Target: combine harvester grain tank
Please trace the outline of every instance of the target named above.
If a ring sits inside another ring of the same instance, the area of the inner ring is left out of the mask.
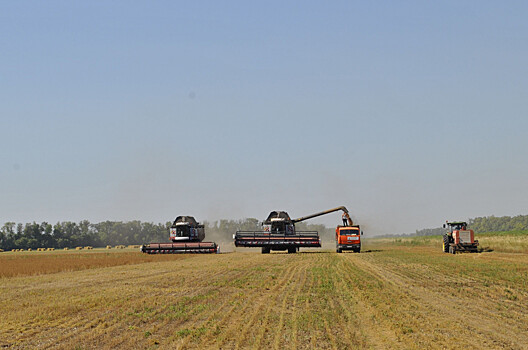
[[[200,224],[191,216],[178,216],[174,221],[169,231],[171,243],[152,243],[141,246],[139,251],[149,254],[179,254],[200,253],[204,254],[219,253],[221,248],[214,242],[203,242],[205,235],[204,225]]]

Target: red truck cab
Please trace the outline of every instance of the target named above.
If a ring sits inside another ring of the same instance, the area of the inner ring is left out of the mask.
[[[360,237],[363,233],[360,229],[360,225],[344,226],[339,225],[336,229],[336,252],[340,253],[345,250],[351,250],[355,252],[359,253],[361,249],[361,241]]]

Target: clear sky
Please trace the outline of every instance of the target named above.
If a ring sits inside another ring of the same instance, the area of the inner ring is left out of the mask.
[[[479,216],[528,214],[528,3],[524,1],[291,1],[64,1],[0,1],[0,222],[107,220],[169,221],[178,215],[194,215],[199,221],[253,217],[263,220],[271,210],[286,210],[294,218],[344,204],[367,234],[399,233],[440,226],[446,219],[457,220]],[[339,213],[310,221],[333,226],[340,222]]]

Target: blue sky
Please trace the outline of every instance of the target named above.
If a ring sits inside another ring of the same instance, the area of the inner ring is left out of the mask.
[[[0,221],[119,220],[167,221],[178,215],[194,215],[199,220],[253,217],[264,219],[271,210],[286,210],[295,217],[344,204],[368,234],[399,233],[440,225],[445,219],[465,219],[478,216],[527,214],[528,84],[528,5],[524,2],[469,1],[335,2],[241,2],[118,1],[108,2],[34,1],[0,2],[0,133]],[[332,226],[339,222],[338,213],[311,221]]]

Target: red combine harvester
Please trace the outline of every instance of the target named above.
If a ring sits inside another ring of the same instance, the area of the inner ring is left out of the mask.
[[[200,225],[192,216],[178,216],[175,220],[170,228],[170,238],[173,243],[151,243],[140,247],[141,252],[149,254],[170,254],[193,253],[219,253],[221,248],[214,242],[202,242],[205,237],[204,225]]]
[[[295,227],[296,223],[309,219],[334,212],[342,209],[348,217],[348,212],[346,208],[342,206],[295,219],[291,219],[286,211],[272,211],[267,218],[262,224],[265,228],[265,231],[237,231],[234,236],[235,247],[261,247],[262,253],[266,254],[273,250],[276,251],[288,251],[288,253],[294,253],[302,247],[321,247],[321,240],[317,231],[297,231]]]

